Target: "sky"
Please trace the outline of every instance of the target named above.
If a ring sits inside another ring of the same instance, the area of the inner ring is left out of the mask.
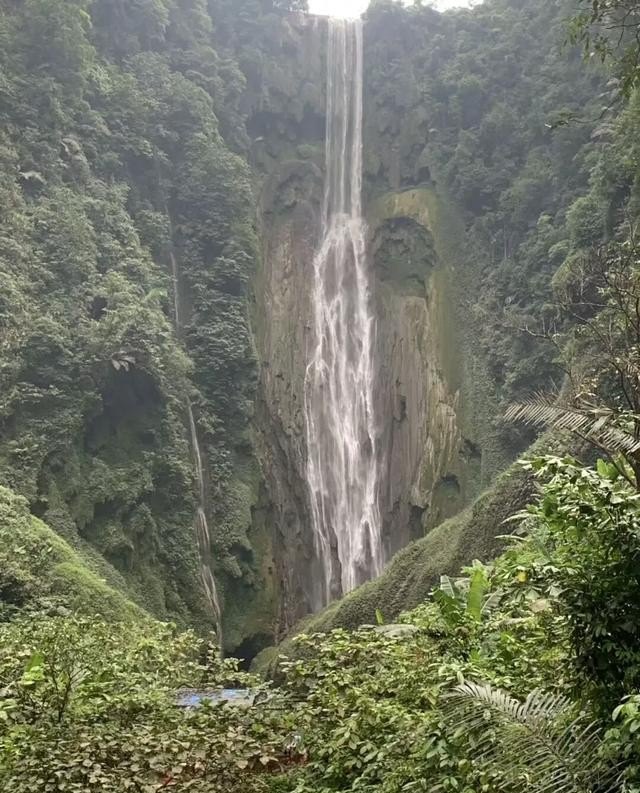
[[[335,16],[357,16],[363,12],[369,4],[369,0],[309,0],[309,8],[312,13],[325,14],[329,14]],[[469,5],[465,0],[438,0],[433,4],[442,11],[448,8]]]

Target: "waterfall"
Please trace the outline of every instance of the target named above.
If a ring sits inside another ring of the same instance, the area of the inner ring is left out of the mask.
[[[211,555],[211,540],[209,527],[205,509],[206,503],[206,493],[203,463],[195,420],[191,402],[188,398],[186,403],[191,446],[198,489],[198,503],[194,520],[200,566],[201,581],[205,592],[208,604],[215,621],[220,653],[223,647],[222,636],[221,609],[215,579],[210,561]],[[180,312],[179,272],[175,253],[170,248],[169,255],[172,272],[174,312],[174,318],[176,333],[180,335],[182,326]]]
[[[313,310],[313,335],[305,384],[305,419],[308,453],[306,473],[310,495],[315,544],[324,579],[315,605],[322,605],[380,573],[383,561],[378,494],[379,479],[375,417],[373,408],[375,323],[371,305],[366,252],[366,230],[362,214],[363,34],[361,21],[329,19],[327,90],[326,169],[321,241],[313,262],[312,302]]]
[[[221,618],[221,609],[214,576],[210,562],[211,552],[211,541],[209,528],[205,510],[206,498],[204,475],[202,459],[196,426],[191,402],[187,399],[187,408],[193,457],[198,487],[198,504],[195,517],[195,525],[200,563],[201,578],[210,608],[215,619],[220,648],[222,649]]]

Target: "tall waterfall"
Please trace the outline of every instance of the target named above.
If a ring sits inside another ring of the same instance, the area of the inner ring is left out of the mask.
[[[201,580],[210,610],[215,622],[219,645],[221,653],[223,646],[222,636],[221,609],[216,584],[210,560],[211,554],[211,541],[209,527],[205,509],[206,503],[206,494],[203,464],[196,424],[191,402],[188,398],[186,403],[191,446],[198,489],[198,502],[194,519],[200,567]],[[174,252],[170,250],[169,255],[172,271],[174,310],[174,320],[176,332],[180,336],[182,328],[180,310],[179,272],[176,258]]]
[[[380,573],[383,561],[378,494],[379,475],[376,444],[376,424],[373,407],[374,371],[374,318],[371,306],[366,251],[366,230],[362,214],[363,32],[361,21],[329,19],[327,94],[326,175],[321,241],[313,262],[313,336],[305,386],[305,415],[308,450],[307,473],[316,550],[325,576],[317,605],[322,605]]]
[[[195,525],[200,565],[201,579],[210,608],[215,619],[220,649],[222,650],[222,643],[221,610],[215,580],[210,562],[211,550],[211,541],[209,528],[205,510],[206,496],[204,474],[202,459],[196,426],[191,402],[187,400],[187,408],[192,450],[198,487],[198,505],[196,510]]]

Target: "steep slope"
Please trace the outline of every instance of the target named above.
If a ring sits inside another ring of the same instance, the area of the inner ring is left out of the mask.
[[[255,380],[253,348],[248,326],[246,296],[257,248],[253,224],[250,170],[238,152],[247,142],[239,105],[245,81],[233,60],[220,57],[212,47],[214,28],[205,2],[152,0],[144,3],[31,0],[25,4],[4,3],[0,20],[0,106],[7,123],[0,137],[1,230],[0,235],[0,481],[26,497],[32,510],[75,548],[93,548],[123,587],[156,616],[209,627],[214,623],[200,582],[194,523],[197,494],[186,404],[192,403],[206,476],[206,509],[212,530],[211,558],[230,620],[260,610],[251,597],[269,591],[262,581],[264,543],[248,539],[260,478],[248,431]],[[273,10],[269,2],[256,7],[257,19]],[[228,634],[232,644],[242,640],[242,626]]]
[[[309,267],[317,243],[324,174],[326,22],[303,14],[303,4],[265,0],[148,0],[143,3],[31,0],[5,4],[0,19],[0,111],[11,121],[0,134],[0,482],[26,498],[32,511],[78,551],[91,557],[117,587],[154,615],[209,629],[215,621],[199,577],[202,561],[212,569],[219,589],[226,649],[248,656],[285,633],[312,608],[310,578],[313,565],[302,408],[308,351]],[[513,398],[550,384],[557,373],[531,330],[550,314],[551,276],[574,244],[566,208],[587,189],[600,84],[561,43],[569,3],[556,2],[535,10],[515,0],[489,0],[475,10],[446,14],[379,1],[365,21],[365,207],[377,322],[376,377],[383,482],[380,501],[387,558],[466,508],[533,438],[501,424],[502,408]],[[211,548],[199,559],[193,519],[203,495]],[[202,458],[204,489],[197,486],[189,408]],[[450,546],[457,565],[467,541]],[[577,111],[583,113],[580,125],[565,123]]]
[[[126,588],[123,580],[117,581],[115,575],[97,554],[77,552],[46,525],[30,514],[27,501],[0,486],[0,614],[3,622],[19,612],[42,612],[53,615],[71,611],[116,621],[143,621],[148,618],[142,610],[119,591]],[[100,574],[105,573],[112,578],[109,583]]]

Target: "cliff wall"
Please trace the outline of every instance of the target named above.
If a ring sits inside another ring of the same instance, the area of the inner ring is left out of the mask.
[[[397,177],[393,186],[383,167],[382,178],[368,180],[365,197],[373,297],[376,316],[377,385],[381,464],[384,473],[381,495],[385,549],[387,558],[466,506],[511,459],[507,450],[496,452],[491,422],[499,410],[484,393],[484,421],[478,421],[475,409],[483,381],[476,376],[483,363],[473,352],[474,330],[462,298],[473,278],[460,243],[465,231],[461,217],[431,181],[412,185]],[[262,174],[259,205],[260,217],[261,260],[253,285],[252,319],[260,372],[259,392],[254,423],[256,444],[264,476],[273,538],[274,572],[279,604],[275,636],[281,635],[310,610],[315,569],[305,470],[304,383],[311,323],[310,288],[313,256],[318,239],[324,170],[324,91],[326,22],[297,14],[288,18],[284,27],[283,70],[289,77],[285,91],[278,81],[282,73],[266,74],[254,87],[254,107],[248,125],[253,134],[253,167]],[[371,150],[388,142],[373,134],[371,121],[367,120],[366,161],[383,159]],[[364,117],[379,111],[369,85]]]

